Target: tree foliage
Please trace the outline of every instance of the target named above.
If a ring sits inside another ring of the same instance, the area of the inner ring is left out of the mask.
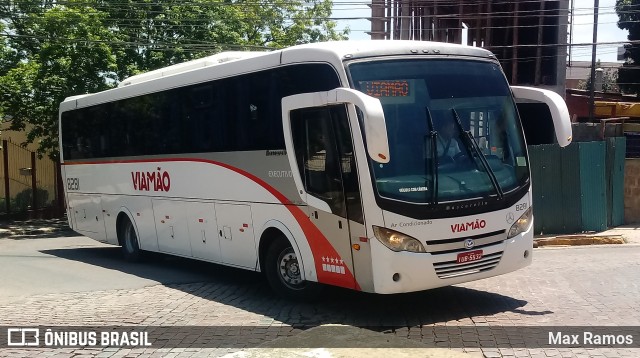
[[[107,43],[113,36],[102,24],[103,15],[97,13],[89,8],[78,7],[74,8],[54,7],[41,11],[36,11],[21,18],[20,25],[15,27],[15,36],[10,38],[10,47],[18,53],[19,61],[6,70],[5,76],[0,77],[0,114],[11,119],[11,129],[24,130],[27,123],[31,125],[27,134],[27,141],[32,142],[39,139],[40,153],[55,153],[57,146],[57,119],[59,103],[67,96],[105,90],[110,87],[107,81],[115,69],[114,57]],[[17,32],[19,27],[24,27],[23,31]]]
[[[19,0],[0,3],[0,119],[11,122],[11,129],[22,130],[29,124],[28,141],[39,141],[39,153],[56,157],[58,152],[58,105],[66,97],[101,91],[112,87],[125,78],[132,75],[227,50],[268,50],[309,42],[346,39],[347,33],[337,31],[335,22],[329,20],[332,5],[331,0],[162,0],[74,0],[56,1]]]
[[[618,26],[621,29],[625,29],[629,31],[628,39],[630,42],[625,47],[625,63],[619,68],[617,82],[622,92],[632,94],[640,94],[640,0],[616,0],[616,11],[619,17]]]
[[[610,68],[603,70],[602,89],[601,91],[604,93],[619,93],[620,91],[617,82],[618,75],[617,71]],[[581,80],[578,85],[578,89],[585,90],[589,90],[591,85],[591,74],[586,80]],[[601,62],[599,59],[596,63],[596,69],[601,67]]]

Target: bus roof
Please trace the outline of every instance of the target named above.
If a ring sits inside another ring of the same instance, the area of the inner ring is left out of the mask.
[[[489,58],[494,58],[493,53],[480,48],[455,44],[435,42],[402,40],[365,40],[361,41],[342,41],[315,43],[294,46],[280,50],[268,52],[251,51],[245,52],[224,52],[211,56],[170,66],[130,77],[121,82],[117,88],[94,94],[87,94],[68,97],[61,105],[61,110],[67,110],[113,99],[113,95],[122,90],[126,90],[115,97],[126,97],[142,93],[149,92],[149,88],[157,90],[167,87],[190,83],[198,79],[222,77],[232,75],[236,73],[244,73],[273,67],[278,65],[311,62],[327,62],[338,66],[342,61],[362,58],[386,56],[437,55],[450,55]],[[168,78],[183,73],[190,73],[194,75],[177,80],[177,77]]]
[[[419,41],[393,41],[384,40],[380,41],[342,41],[315,43],[294,46],[278,51],[289,54],[312,51],[330,52],[337,58],[355,58],[375,56],[394,55],[415,53],[450,54],[486,57],[491,56],[490,52],[479,48],[446,43]],[[218,65],[224,63],[265,55],[268,52],[260,51],[235,51],[220,53],[210,56],[166,67],[126,78],[117,87],[121,87],[154,79],[184,72],[199,68]]]
[[[122,81],[117,87],[121,87],[154,79],[188,71],[199,68],[216,65],[232,61],[254,57],[265,53],[264,52],[248,51],[244,52],[238,51],[233,52],[224,52],[198,59],[182,63],[177,64],[129,77]]]
[[[423,41],[399,40],[362,40],[358,41],[343,41],[314,43],[295,46],[280,50],[284,53],[314,50],[327,51],[334,53],[338,57],[346,59],[379,56],[420,54],[429,54],[458,55],[490,58],[494,55],[489,51],[481,48],[448,43]]]

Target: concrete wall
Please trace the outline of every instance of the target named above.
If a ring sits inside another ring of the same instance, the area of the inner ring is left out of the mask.
[[[625,172],[624,195],[624,211],[625,223],[629,224],[636,223],[640,223],[640,158],[631,158],[625,160]]]

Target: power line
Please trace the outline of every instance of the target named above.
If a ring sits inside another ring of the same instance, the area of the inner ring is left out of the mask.
[[[83,3],[77,2],[57,2],[53,5],[69,5],[69,7],[76,7],[82,5],[91,5],[90,8],[101,9],[107,9],[98,13],[125,11],[131,10],[136,11],[143,11],[147,14],[166,14],[165,10],[153,10],[137,9],[134,7],[142,7],[165,6],[170,8],[176,6],[182,7],[187,6],[210,8],[230,7],[267,6],[304,5],[308,3],[302,1],[294,1],[282,2],[268,1],[258,2],[254,0],[245,2],[209,2],[205,3],[181,2],[174,5],[165,2],[135,3],[112,3],[108,6],[87,2]],[[491,15],[494,19],[504,17],[512,18],[514,15],[513,11],[494,11],[490,12],[476,12],[472,17],[467,14],[463,15],[454,13],[450,14],[432,15],[432,18],[462,18],[467,20],[480,19],[484,19],[487,15]],[[568,15],[564,9],[559,9],[533,10],[522,10],[518,12],[519,15],[534,14],[539,14],[542,12],[554,13],[551,15],[542,15],[545,17],[567,16]],[[500,3],[491,3],[494,5],[533,2],[537,3],[540,0],[534,0],[530,1],[508,1]],[[139,20],[139,18],[113,18],[109,20]],[[591,13],[575,14],[573,16],[590,16]],[[361,5],[361,3],[353,2],[345,2],[342,4],[348,4]],[[631,10],[627,13],[640,13],[640,10]],[[599,9],[613,9],[616,7],[602,7]],[[118,8],[119,4],[127,5],[127,7]],[[601,14],[613,14],[616,12],[602,13]],[[370,6],[366,6],[358,9],[364,9]],[[183,21],[193,19],[180,19]],[[562,12],[562,14],[554,14],[558,12]]]
[[[111,11],[101,11],[93,13],[95,14],[103,14],[106,12],[113,12],[133,10],[134,11],[144,11],[141,9],[130,8],[137,6],[143,7],[158,6],[163,6],[172,7],[172,4],[166,4],[166,2],[112,3],[108,6],[101,5],[89,2],[69,2],[62,1],[54,3],[54,6],[67,4],[73,6],[77,6],[85,4],[90,5],[95,8],[111,9]],[[185,6],[204,7],[219,7],[232,6],[236,7],[259,6],[295,5],[306,4],[302,1],[296,2],[283,2],[279,3],[272,1],[256,2],[254,0],[245,2],[207,2],[209,3],[181,2],[175,5],[183,7]],[[465,20],[484,19],[483,15],[492,15],[494,19],[500,18],[499,14],[506,14],[509,18],[514,17],[513,12],[494,12],[487,13],[476,13],[472,16],[456,14],[452,14],[432,15],[436,18],[440,17],[444,19],[449,18],[459,18]],[[170,22],[174,21],[181,22],[207,22],[212,20],[209,17],[201,18],[181,18],[177,17],[169,18],[160,18],[154,17],[153,20],[158,21]],[[347,20],[357,20],[386,19],[386,17],[341,17],[329,16],[315,19],[323,19],[332,21]],[[518,12],[519,15],[525,15],[529,13],[540,14],[541,11],[557,12],[562,9],[551,9],[547,10],[523,10]],[[140,21],[142,18],[128,18],[106,18],[105,21]],[[165,14],[165,11],[144,10],[146,16],[150,13],[154,14]],[[550,15],[544,14],[543,17],[568,16],[562,11],[564,13]],[[513,4],[517,1],[505,1],[503,2],[496,2],[492,4]],[[341,4],[360,4],[356,2],[344,2]],[[517,3],[534,2],[539,1],[521,1]],[[589,15],[591,14],[573,14],[576,16]],[[117,8],[121,5],[127,5],[128,7]],[[613,9],[615,7],[600,7],[603,8],[609,8]],[[640,10],[632,10],[635,12],[640,12]],[[543,25],[546,26],[555,26],[553,25]]]
[[[197,19],[191,18],[186,19],[174,18],[167,18],[163,19],[152,19],[162,25],[168,22],[183,22],[192,21],[197,25],[210,24],[211,18],[205,18]],[[181,46],[203,46],[208,48],[212,46],[232,46],[248,48],[249,47],[256,47],[264,49],[270,49],[270,47],[264,46],[243,45],[229,44],[211,44],[205,41],[190,40],[197,43],[187,44],[181,44]],[[575,48],[574,53],[582,47],[594,45],[590,43],[581,43],[577,44],[543,44],[542,47],[565,46],[569,46]],[[309,19],[339,20],[358,19],[371,19],[373,18],[355,17],[309,17]],[[522,44],[517,46],[509,45],[502,45],[490,46],[491,49],[522,47],[537,47],[540,45],[534,44]],[[14,37],[40,39],[48,39],[43,36],[16,35],[4,33],[5,37]],[[107,18],[108,21],[134,21],[138,22],[142,19],[136,18]],[[631,43],[629,41],[609,43],[597,43],[598,47]],[[158,46],[158,43],[148,43],[136,42],[138,43],[127,43],[133,46]],[[133,24],[116,23],[114,26],[122,28],[133,28]],[[497,29],[506,28],[514,28],[514,26],[483,26],[482,29],[491,28]],[[132,3],[134,4],[147,6],[155,4],[158,5],[166,5],[166,3],[157,2],[155,3]],[[190,24],[171,24],[170,27],[190,27],[195,25]],[[231,5],[264,4],[270,1],[262,3],[251,2],[241,3],[231,3]],[[189,5],[194,5],[199,6],[204,3],[185,2],[181,2],[180,6]],[[102,41],[102,43],[108,43],[118,45],[123,45],[122,41]],[[519,25],[518,28],[531,28],[538,27],[538,25]],[[492,4],[513,4],[517,1],[505,1],[503,2],[496,2]],[[82,3],[70,2],[57,2],[56,4],[64,4],[77,5]],[[441,27],[434,30],[443,30],[458,29],[452,27]],[[78,42],[87,40],[65,39],[65,41],[76,41]],[[357,2],[343,2],[343,4],[357,4]],[[552,24],[543,26],[554,27],[559,25]],[[537,14],[540,10],[531,10]],[[285,20],[291,20],[291,18],[285,18]],[[539,1],[528,1],[533,3]],[[356,30],[359,31],[368,31],[366,30]],[[215,6],[220,5],[217,2]],[[202,45],[196,42],[204,43]],[[526,2],[525,0],[518,3]],[[523,10],[520,14],[525,13]],[[640,13],[640,10],[635,11]],[[373,19],[380,19],[379,17]]]
[[[208,24],[213,25],[220,19],[212,18],[156,18],[152,19],[132,18],[107,18],[99,20],[107,22],[129,22],[127,23],[116,23],[115,26],[124,28],[133,27],[139,27],[141,21],[152,21],[154,25],[160,26],[183,27],[192,27],[198,25],[204,25]],[[305,19],[314,20],[343,21],[346,20],[378,20],[387,19],[387,17],[346,17],[324,16],[310,16]],[[562,25],[554,24],[545,24],[541,25],[535,24],[536,25],[500,26],[482,26],[482,29],[532,28],[545,27],[557,27]],[[437,27],[433,29],[440,31],[443,30],[459,30],[459,27]],[[291,20],[300,19],[297,17],[290,17],[284,16],[284,20]],[[584,26],[592,24],[575,24],[572,26]],[[628,23],[640,23],[640,20],[625,22]],[[400,18],[415,18],[411,16],[407,17],[397,17]],[[371,31],[369,30],[351,30],[354,31]],[[608,22],[604,24],[616,23],[614,22]],[[433,30],[430,27],[429,31]]]
[[[244,45],[206,42],[200,43],[168,43],[158,42],[150,43],[126,41],[89,40],[81,39],[55,38],[61,42],[72,43],[77,45],[89,47],[96,44],[103,44],[110,45],[116,48],[129,48],[150,47],[149,50],[154,51],[172,51],[179,50],[188,53],[216,50],[221,48],[238,49],[273,50],[278,48],[266,46]],[[535,61],[538,57],[536,56],[520,56],[518,57],[498,58],[501,62],[514,60],[523,61]],[[553,55],[544,55],[539,57],[543,59],[563,57],[567,54],[557,54]],[[9,35],[7,36],[34,38],[41,39],[47,39],[42,37],[19,35]],[[491,50],[499,46],[488,46],[487,49]],[[565,44],[562,46],[567,46],[570,44]]]
[[[161,47],[176,46],[175,48],[189,47],[199,49],[215,49],[216,47],[237,48],[249,48],[263,50],[271,50],[275,49],[274,47],[251,45],[249,45],[207,42],[197,43],[168,43],[156,42],[150,43],[126,41],[96,40],[82,39],[76,39],[57,37],[54,40],[64,42],[86,44],[103,44],[123,46],[133,46],[137,47],[142,46],[151,46],[161,48]],[[15,38],[41,39],[48,40],[51,39],[43,36],[27,35],[4,34],[0,34],[0,36]]]
[[[488,45],[487,48],[525,48],[548,47],[582,47],[594,45],[591,41],[586,43],[576,43],[572,44],[568,43],[538,44],[501,45]],[[640,44],[640,40],[628,40],[624,41],[619,41],[597,42],[595,45],[600,46],[605,46],[629,44],[633,45]],[[99,40],[75,39],[55,37],[56,40],[71,41],[93,43],[122,43],[122,41]],[[12,34],[4,33],[0,35],[1,36],[13,38],[52,39],[46,36],[30,35]],[[245,47],[270,48],[265,46],[228,44],[221,44],[223,45]],[[158,43],[142,43],[138,42],[137,45],[153,45]],[[206,44],[210,42],[202,41]]]

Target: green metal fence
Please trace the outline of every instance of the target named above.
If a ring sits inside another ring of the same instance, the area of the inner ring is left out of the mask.
[[[608,227],[624,224],[624,177],[625,137],[614,137],[605,141],[583,142],[576,142],[563,149],[556,145],[543,145],[529,146],[531,165],[533,192],[534,228],[536,234],[564,234],[591,231],[603,231]]]

